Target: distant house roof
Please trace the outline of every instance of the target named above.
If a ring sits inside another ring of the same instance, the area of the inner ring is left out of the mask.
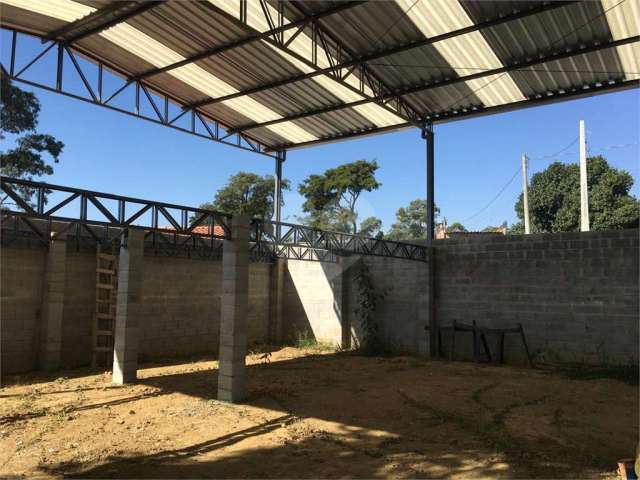
[[[436,239],[455,238],[471,237],[475,236],[498,235],[507,235],[507,227],[496,227],[482,231],[463,231],[447,232],[445,225],[438,225],[436,232]]]
[[[200,235],[211,235],[210,228],[208,225],[200,225],[202,226],[197,226],[193,228],[192,233]],[[218,225],[213,226],[213,236],[224,237],[224,229]],[[164,226],[159,228],[164,231],[171,232],[175,231],[175,228],[171,226]]]

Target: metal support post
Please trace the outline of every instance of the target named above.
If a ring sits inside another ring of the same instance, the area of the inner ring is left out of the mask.
[[[427,238],[428,242],[433,241],[435,236],[435,216],[434,193],[434,136],[433,125],[430,123],[424,126],[422,130],[422,138],[426,140],[427,177]]]
[[[282,198],[282,168],[283,164],[286,159],[286,150],[276,152],[275,165],[275,174],[274,197],[274,214],[273,218],[276,223],[276,238],[279,239],[280,235],[281,210]]]

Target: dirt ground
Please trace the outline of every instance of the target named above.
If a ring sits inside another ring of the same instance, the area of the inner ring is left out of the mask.
[[[638,437],[638,389],[616,380],[571,380],[558,374],[517,368],[431,361],[412,357],[377,358],[291,348],[275,351],[268,365],[257,354],[248,357],[250,398],[242,406],[216,402],[216,361],[204,360],[171,365],[147,364],[139,371],[140,383],[126,386],[112,386],[109,374],[81,369],[61,372],[57,378],[38,375],[9,378],[13,384],[0,389],[0,476],[157,477],[297,478],[392,477],[448,477],[455,478],[508,477],[569,478],[615,477],[616,460],[633,455]]]

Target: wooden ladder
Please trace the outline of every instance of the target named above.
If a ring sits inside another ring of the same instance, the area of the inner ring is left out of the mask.
[[[114,334],[116,311],[117,283],[117,257],[111,254],[103,253],[98,245],[96,264],[96,302],[94,316],[92,342],[93,348],[92,367],[110,367],[113,360]]]

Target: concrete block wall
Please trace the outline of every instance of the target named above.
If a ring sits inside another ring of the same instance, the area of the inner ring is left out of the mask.
[[[385,293],[385,299],[380,302],[375,317],[380,329],[380,334],[386,345],[394,351],[426,354],[428,350],[426,333],[424,327],[429,321],[429,263],[390,258],[369,256],[350,256],[341,258],[339,263],[314,262],[298,260],[287,260],[287,271],[284,288],[284,307],[285,341],[290,341],[300,334],[305,334],[321,342],[345,346],[345,334],[351,337],[351,345],[356,346],[362,339],[362,331],[355,313],[357,297],[353,284],[353,276],[358,269],[359,262],[365,262],[369,268],[372,282],[376,288]]]
[[[3,373],[30,371],[36,368],[38,358],[43,279],[45,269],[46,251],[23,248],[9,248],[5,247],[0,249],[0,320],[1,362]]]
[[[72,368],[88,364],[91,360],[92,320],[95,307],[96,259],[95,253],[79,252],[72,246],[68,246],[67,253],[62,333],[61,365],[65,368]]]
[[[221,262],[194,258],[148,256],[144,257],[145,266],[141,300],[146,322],[141,330],[139,352],[141,361],[180,356],[218,353],[221,282]],[[42,330],[42,302],[47,250],[39,248],[20,248],[11,246],[1,248],[0,307],[2,373],[7,374],[27,372],[38,368],[40,341]],[[93,314],[95,307],[95,252],[78,251],[70,241],[67,250],[62,328],[61,368],[72,368],[91,364]],[[267,342],[269,327],[270,264],[251,262],[249,270],[249,342]]]
[[[569,233],[440,240],[435,242],[435,297],[436,315],[440,325],[451,324],[453,320],[470,324],[474,319],[480,326],[503,327],[523,323],[530,349],[540,358],[552,361],[583,361],[597,363],[624,363],[638,360],[639,284],[639,230],[616,230],[603,232]],[[507,338],[506,353],[508,361],[521,362],[525,359],[518,338]],[[471,356],[471,335],[461,334],[456,349],[462,355]]]
[[[343,326],[342,313],[342,273],[345,265],[338,263],[320,262],[299,260],[286,260],[282,313],[283,323],[282,341],[287,342],[293,341],[298,336],[313,338],[320,342],[338,345],[342,343]]]
[[[378,325],[380,337],[388,348],[393,351],[426,355],[429,351],[427,334],[424,327],[429,324],[430,305],[429,296],[429,263],[384,257],[364,256],[360,258],[368,267],[371,280],[374,287],[386,296],[379,302],[374,316]],[[358,299],[355,289],[351,288],[349,294],[349,322],[357,340],[361,340],[362,332],[355,311]]]
[[[145,276],[142,288],[142,302],[144,306],[146,323],[141,332],[140,355],[142,360],[166,357],[218,353],[222,285],[221,281],[222,269],[221,262],[214,262],[206,260],[164,257],[145,257]],[[252,263],[249,269],[249,294],[248,317],[249,323],[248,336],[249,342],[266,342],[269,322],[269,286],[270,264]]]
[[[449,325],[453,320],[493,327],[511,326],[522,322],[532,351],[541,358],[564,361],[623,362],[638,358],[639,288],[639,230],[436,240],[433,264],[390,258],[364,256],[360,259],[369,266],[374,285],[387,293],[377,314],[383,337],[396,350],[424,354],[428,352],[428,336],[424,330],[433,308],[439,325]],[[281,293],[274,292],[274,265],[251,262],[249,270],[248,342],[273,340],[288,341],[300,331],[327,343],[344,344],[345,336],[360,335],[354,313],[356,302],[347,273],[359,257],[345,257],[339,264],[289,260],[282,265]],[[221,262],[177,257],[144,256],[145,270],[142,292],[145,320],[139,350],[142,361],[175,356],[218,353],[221,287]],[[18,373],[37,368],[42,319],[43,283],[47,251],[35,248],[3,247],[0,252],[0,309],[3,374]],[[95,253],[78,251],[70,244],[67,251],[61,365],[66,368],[90,364],[95,288]],[[506,350],[508,362],[522,362],[522,349],[517,339],[507,339]],[[461,335],[456,351],[470,357],[470,340]],[[430,302],[429,282],[432,275],[434,302]],[[280,326],[274,328],[275,311],[280,311]],[[273,302],[275,297],[282,298],[277,309]]]

